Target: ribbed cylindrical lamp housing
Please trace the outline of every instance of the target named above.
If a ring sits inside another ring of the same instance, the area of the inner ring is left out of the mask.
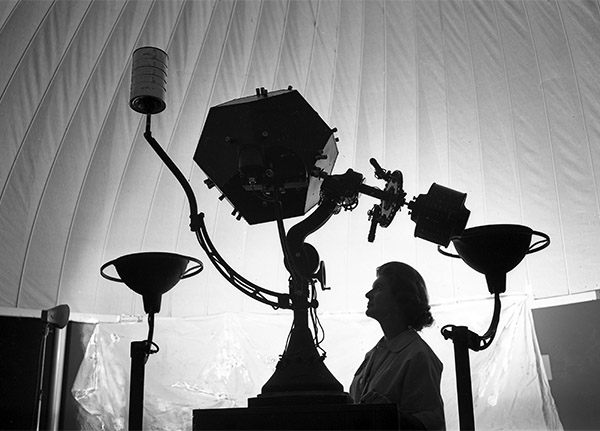
[[[168,54],[161,49],[154,47],[142,47],[136,49],[133,54],[132,72],[132,76],[130,92],[130,107],[135,111],[144,114],[156,114],[162,112],[166,107],[165,97],[166,93],[168,60]]]

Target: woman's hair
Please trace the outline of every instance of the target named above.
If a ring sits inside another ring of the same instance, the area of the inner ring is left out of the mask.
[[[405,263],[397,262],[389,262],[377,268],[377,276],[384,276],[389,279],[393,287],[394,295],[399,305],[405,313],[408,325],[415,330],[418,331],[433,324],[434,320],[430,310],[428,295],[425,283],[421,275],[413,268]]]

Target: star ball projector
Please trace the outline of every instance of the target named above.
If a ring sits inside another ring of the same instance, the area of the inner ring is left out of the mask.
[[[242,217],[251,225],[276,220],[274,203],[280,201],[282,219],[304,215],[319,202],[322,177],[312,175],[313,172],[331,173],[338,154],[335,132],[323,121],[319,115],[297,91],[288,86],[288,89],[269,92],[263,88],[256,89],[256,95],[239,98],[215,106],[210,109],[193,159],[208,177],[206,183],[209,187],[216,186],[234,207],[238,219]]]

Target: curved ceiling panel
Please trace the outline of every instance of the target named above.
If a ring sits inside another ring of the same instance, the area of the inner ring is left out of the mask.
[[[189,207],[182,189],[143,138],[145,118],[128,107],[132,52],[140,46],[155,46],[169,53],[167,110],[152,117],[152,134],[189,179],[215,245],[232,267],[267,290],[287,291],[287,278],[275,222],[251,226],[232,217],[229,203],[204,185],[205,175],[192,160],[209,108],[218,104],[255,93],[255,88],[282,89],[290,85],[299,91],[330,127],[337,128],[339,156],[333,173],[344,173],[349,167],[363,174],[368,185],[382,187],[368,161],[374,156],[384,168],[402,170],[408,198],[427,192],[433,182],[467,193],[470,226],[500,223],[522,224],[549,235],[553,242],[543,252],[529,256],[508,276],[508,292],[532,292],[537,299],[597,289],[600,278],[599,168],[600,164],[600,9],[597,1],[389,0],[282,0],[30,1],[0,2],[0,128],[3,132],[0,172],[0,307],[45,308],[66,302],[76,312],[110,314],[141,313],[141,299],[123,285],[105,280],[98,271],[104,262],[138,251],[168,251],[197,257],[207,264],[201,275],[181,281],[163,300],[163,314],[171,316],[205,315],[226,311],[266,311],[270,309],[235,290],[209,263],[189,228]],[[419,269],[428,282],[432,302],[458,301],[488,295],[484,278],[461,262],[440,255],[433,244],[413,238],[414,227],[405,210],[369,244],[367,212],[376,201],[363,195],[357,209],[336,215],[309,239],[326,263],[330,291],[320,294],[321,309],[332,312],[361,311],[377,265],[389,260],[403,260]],[[285,220],[288,229],[301,219]]]

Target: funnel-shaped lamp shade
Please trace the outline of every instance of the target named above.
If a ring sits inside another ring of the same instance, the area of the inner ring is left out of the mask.
[[[103,265],[100,271],[103,277],[110,280],[125,283],[129,288],[143,297],[144,311],[149,314],[159,313],[161,304],[161,296],[175,286],[181,279],[193,276],[203,270],[203,264],[197,259],[172,253],[160,252],[147,252],[127,255],[118,258]],[[121,279],[107,275],[103,270],[112,264],[115,268]],[[190,261],[196,262],[196,266],[186,270]]]
[[[506,288],[506,274],[516,267],[527,254],[541,250],[549,245],[550,240],[547,235],[533,230],[526,226],[505,224],[487,225],[467,229],[459,236],[452,239],[453,244],[459,256],[452,255],[437,248],[441,253],[452,257],[459,257],[468,265],[475,270],[485,275],[488,284],[488,288],[491,293],[503,293]],[[544,237],[541,241],[531,244],[531,239],[534,234]]]
[[[42,322],[52,325],[58,328],[64,328],[68,322],[70,314],[70,309],[68,305],[62,304],[47,310],[42,310],[41,314],[41,318]]]

